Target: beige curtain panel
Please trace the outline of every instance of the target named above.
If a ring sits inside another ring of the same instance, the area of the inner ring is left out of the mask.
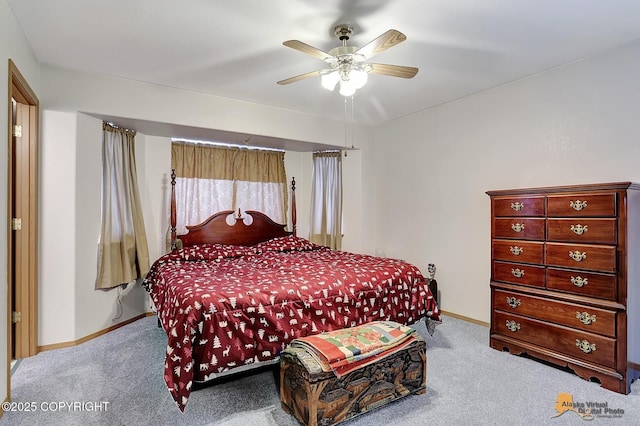
[[[284,151],[271,151],[241,148],[232,148],[213,146],[204,144],[182,143],[173,142],[172,147],[172,166],[176,171],[176,177],[245,181],[258,182],[286,183],[286,175],[284,167]]]
[[[148,247],[138,188],[135,155],[135,131],[113,127],[105,123],[103,127],[103,166],[102,189],[102,224],[98,258],[98,272],[96,289],[108,289],[143,278],[149,270],[149,260]]]
[[[284,152],[280,151],[270,151],[239,149],[235,159],[234,170],[235,173],[234,180],[238,181],[259,182],[266,183],[266,182],[286,184],[286,175],[284,165]]]
[[[233,148],[215,147],[202,144],[184,143],[180,143],[172,142],[172,167],[176,172],[177,178],[193,178],[223,180],[233,180],[234,172],[233,173],[234,158],[238,150]]]

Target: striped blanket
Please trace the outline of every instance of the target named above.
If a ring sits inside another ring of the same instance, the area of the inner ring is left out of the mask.
[[[319,334],[296,339],[291,342],[290,347],[305,349],[318,363],[324,371],[334,371],[338,378],[346,374],[387,356],[405,347],[414,340],[413,334],[416,330],[392,321],[375,321],[363,325]]]

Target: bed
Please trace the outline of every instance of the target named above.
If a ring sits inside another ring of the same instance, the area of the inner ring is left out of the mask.
[[[142,284],[149,293],[160,323],[168,336],[163,379],[180,410],[184,411],[194,383],[204,383],[221,376],[278,361],[280,354],[294,338],[358,325],[377,320],[390,320],[409,325],[425,318],[430,330],[440,321],[437,305],[425,279],[417,267],[403,261],[333,250],[312,243],[295,235],[295,191],[292,196],[292,232],[258,211],[222,211],[214,214],[201,224],[187,227],[187,234],[175,235],[175,175],[172,175],[172,205],[171,209],[172,251],[156,260]]]

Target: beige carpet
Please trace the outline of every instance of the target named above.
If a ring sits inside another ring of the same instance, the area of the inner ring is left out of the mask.
[[[221,425],[225,426],[298,425],[297,421],[281,409],[273,372],[269,370],[244,376],[198,390],[192,393],[184,415],[178,410],[165,387],[162,372],[166,338],[153,317],[147,317],[76,347],[44,352],[34,357],[22,360],[12,376],[12,394],[14,404],[35,404],[37,410],[30,412],[6,412],[0,420],[0,425]],[[622,414],[615,418],[596,416],[591,424],[637,425],[640,418],[640,382],[634,383],[632,395],[621,395],[605,390],[570,373],[527,359],[496,351],[488,347],[488,328],[449,317],[445,318],[432,337],[427,334],[422,322],[415,327],[427,340],[427,394],[409,396],[344,423],[349,426],[380,425],[574,425],[585,425],[585,421],[577,413],[568,411],[556,418],[555,402],[560,393],[569,394],[574,402],[606,404],[608,408],[622,410]],[[107,402],[106,410],[96,411],[60,409],[54,412],[41,410],[42,405],[52,402]]]

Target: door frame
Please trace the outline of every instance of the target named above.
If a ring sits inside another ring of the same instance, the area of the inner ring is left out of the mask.
[[[29,181],[28,185],[30,210],[26,218],[22,218],[24,226],[28,232],[28,256],[26,268],[28,272],[26,282],[20,284],[27,287],[25,293],[29,295],[21,306],[23,330],[19,338],[28,340],[28,357],[37,354],[38,318],[38,201],[39,135],[39,100],[13,61],[8,59],[8,125],[7,134],[8,138],[7,197],[7,272],[8,276],[7,313],[7,336],[8,340],[7,349],[7,396],[10,400],[11,359],[13,352],[12,304],[14,277],[13,269],[14,255],[13,233],[11,215],[14,210],[13,199],[14,188],[13,175],[13,162],[14,150],[12,100],[30,106],[29,131]]]

